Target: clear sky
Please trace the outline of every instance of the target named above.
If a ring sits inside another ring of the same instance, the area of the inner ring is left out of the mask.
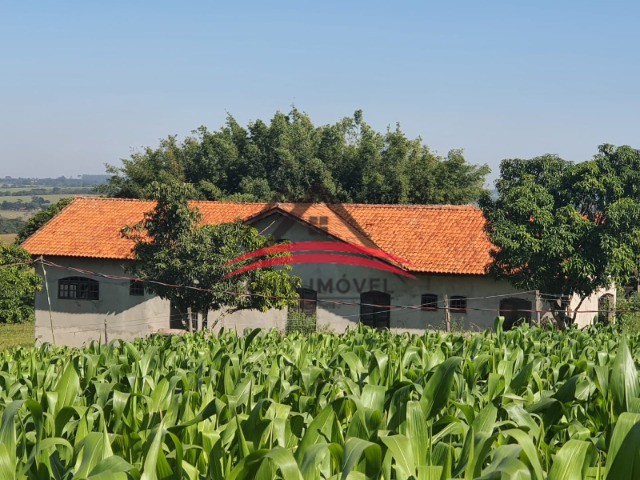
[[[451,148],[463,148],[469,163],[488,163],[496,175],[500,159],[555,153],[574,161],[590,159],[602,142],[640,147],[640,2],[628,1],[344,1],[254,1],[232,2],[196,1],[28,1],[0,0],[0,176],[53,176],[104,172],[104,163],[118,164],[135,149],[157,145],[159,139],[173,133],[183,137],[201,124],[217,130],[229,112],[242,124],[258,118],[268,120],[276,110],[288,111],[292,104],[310,115],[315,124],[332,123],[363,108],[365,120],[381,131],[398,121],[409,136],[421,136],[426,144],[443,155]]]

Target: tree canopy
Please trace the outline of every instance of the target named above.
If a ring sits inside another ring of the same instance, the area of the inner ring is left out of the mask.
[[[154,182],[153,187],[153,197],[158,201],[155,209],[147,214],[140,225],[127,227],[123,231],[123,235],[137,240],[133,250],[136,261],[130,270],[143,281],[150,281],[145,285],[149,290],[170,301],[178,311],[185,312],[189,308],[206,316],[209,310],[223,309],[227,312],[251,308],[265,311],[271,308],[283,308],[294,304],[300,284],[299,278],[290,275],[290,267],[254,270],[225,279],[225,275],[239,268],[239,264],[227,265],[229,261],[245,253],[271,245],[270,239],[260,235],[255,229],[240,222],[217,225],[202,225],[199,211],[189,207],[188,198],[192,192],[185,185],[173,184],[161,184]],[[196,288],[177,288],[171,285],[187,286]]]
[[[152,198],[151,184],[154,180],[164,183],[176,181],[192,184],[197,198],[213,200],[264,201],[451,204],[464,204],[477,201],[484,190],[484,181],[490,169],[485,165],[477,166],[468,164],[460,150],[451,150],[445,158],[435,154],[419,138],[409,139],[398,125],[384,133],[377,132],[364,121],[360,111],[331,125],[315,126],[307,115],[294,108],[287,114],[277,112],[269,123],[257,119],[244,128],[232,116],[228,116],[226,124],[214,132],[202,126],[181,142],[174,135],[162,140],[157,148],[149,147],[124,159],[121,167],[107,165],[107,171],[112,175],[105,186],[100,187],[103,193],[113,197]]]
[[[39,279],[31,265],[31,257],[26,251],[15,245],[0,245],[0,323],[20,323],[34,319],[34,297],[39,285]]]
[[[490,238],[496,248],[492,253],[494,261],[488,270],[499,278],[507,278],[519,289],[533,289],[565,295],[557,304],[565,310],[569,297],[576,294],[583,300],[597,289],[610,287],[614,283],[623,284],[636,274],[640,257],[640,150],[625,146],[602,145],[592,160],[576,164],[552,155],[546,155],[528,160],[508,159],[501,162],[500,177],[496,182],[497,198],[485,197],[480,203],[488,222],[487,227]]]

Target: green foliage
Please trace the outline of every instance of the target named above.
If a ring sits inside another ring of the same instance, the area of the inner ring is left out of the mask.
[[[162,184],[155,182],[153,186],[157,203],[155,209],[147,214],[140,225],[123,229],[123,234],[137,241],[133,249],[136,260],[130,270],[142,280],[154,281],[146,285],[149,290],[170,301],[174,307],[183,312],[188,308],[206,315],[209,310],[224,310],[257,309],[263,311],[273,308],[286,308],[296,296],[296,289],[300,283],[299,278],[290,276],[290,267],[257,269],[224,280],[225,275],[242,266],[238,263],[226,265],[239,255],[271,245],[269,239],[260,235],[255,229],[240,222],[216,225],[200,225],[201,216],[198,210],[189,208],[188,199],[192,191],[188,186],[177,184]],[[160,283],[192,287],[196,288],[174,288]]]
[[[73,200],[72,198],[63,198],[54,204],[32,216],[18,232],[18,236],[16,238],[15,243],[19,245],[57,214]]]
[[[627,298],[624,291],[620,289],[616,298],[615,312],[616,310],[615,320],[622,332],[630,334],[640,333],[640,294],[637,292],[633,292]]]
[[[0,210],[42,210],[51,203],[47,200],[40,196],[32,196],[30,201],[25,201],[21,199],[14,201],[9,200],[5,200],[0,203]]]
[[[486,197],[480,202],[488,221],[487,228],[491,239],[496,248],[492,253],[494,260],[489,271],[499,278],[507,278],[520,290],[537,290],[565,295],[558,303],[559,308],[566,309],[570,296],[576,294],[583,299],[599,288],[608,288],[614,283],[623,284],[637,272],[640,255],[640,189],[637,183],[640,164],[640,150],[602,145],[593,160],[575,164],[551,155],[525,160],[504,160],[501,165],[501,175],[496,184],[498,197],[493,199]]]
[[[25,227],[26,223],[24,220],[16,218],[6,218],[0,215],[0,234],[6,234],[15,233],[22,230]]]
[[[29,321],[34,319],[34,303],[35,293],[39,286],[39,279],[31,265],[31,257],[26,251],[16,245],[0,245],[0,323],[20,323]]]
[[[495,331],[472,335],[429,333],[419,336],[360,328],[338,336],[319,333],[282,335],[276,331],[250,331],[245,337],[228,330],[215,337],[202,333],[177,337],[158,337],[75,349],[55,347],[20,348],[0,353],[0,478],[95,478],[150,479],[154,478],[455,479],[492,478],[569,480],[589,478],[636,479],[640,470],[640,402],[636,364],[640,354],[640,336],[634,335],[622,340],[613,327],[545,331],[526,327],[503,333],[498,322]]]
[[[460,150],[452,150],[444,159],[430,151],[419,138],[411,140],[397,127],[384,133],[378,133],[362,120],[362,112],[356,112],[352,118],[345,118],[333,125],[315,126],[307,115],[294,108],[289,114],[276,113],[269,124],[259,119],[242,128],[230,115],[223,127],[213,133],[202,126],[181,143],[173,135],[163,140],[156,149],[148,148],[122,160],[122,167],[108,166],[107,171],[111,176],[107,184],[99,188],[110,197],[153,198],[151,183],[156,180],[163,183],[182,182],[194,185],[197,191],[192,198],[204,198],[212,200],[257,201],[397,203],[465,204],[477,201],[484,190],[484,180],[489,171],[486,165],[478,166],[468,165]]]
[[[288,313],[285,331],[288,334],[296,332],[298,333],[305,334],[316,332],[317,326],[317,319],[315,315],[307,315],[303,312],[291,308]]]

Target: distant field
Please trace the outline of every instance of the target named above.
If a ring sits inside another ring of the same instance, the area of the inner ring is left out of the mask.
[[[26,186],[24,187],[0,187],[0,195],[10,195],[17,192],[27,192],[31,190],[43,190],[49,194],[55,188],[57,189],[57,193],[65,194],[65,192],[77,192],[80,190],[84,190],[89,191],[95,187],[63,187],[41,186]],[[71,193],[71,195],[80,194],[80,193]],[[35,195],[41,195],[40,193]],[[86,193],[81,193],[83,195]]]
[[[16,236],[17,235],[12,233],[10,234],[0,234],[0,244],[8,244],[13,243],[14,240]]]
[[[16,202],[21,199],[24,202],[30,202],[33,196],[37,196],[54,203],[61,199],[75,196],[75,194],[47,194],[45,195],[34,195],[18,196],[4,195],[0,195],[0,203],[4,201],[12,202]]]

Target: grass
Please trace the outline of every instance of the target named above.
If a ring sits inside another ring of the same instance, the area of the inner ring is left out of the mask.
[[[0,352],[17,346],[22,346],[26,347],[33,346],[35,342],[34,323],[29,321],[28,323],[16,324],[0,324]]]
[[[12,233],[8,234],[0,234],[0,244],[11,244],[15,240],[16,234]]]

